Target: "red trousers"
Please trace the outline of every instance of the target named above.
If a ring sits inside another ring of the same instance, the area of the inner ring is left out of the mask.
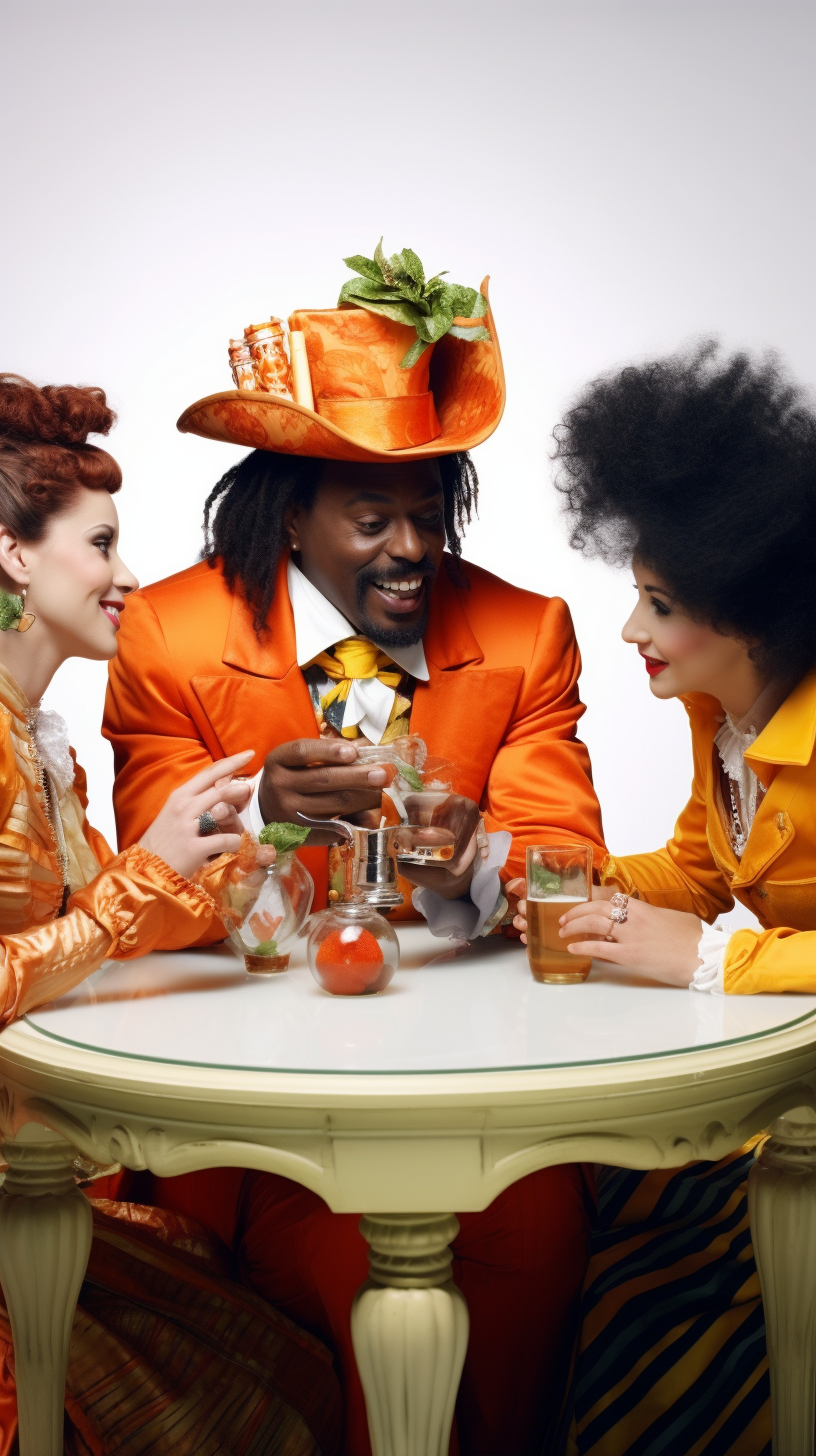
[[[467,1301],[470,1317],[470,1340],[458,1399],[452,1448],[465,1456],[536,1456],[560,1400],[573,1328],[572,1321],[588,1259],[589,1217],[586,1185],[579,1165],[565,1165],[538,1171],[506,1189],[485,1212],[459,1214],[460,1232],[453,1245],[453,1277]],[[225,1168],[154,1182],[150,1201],[198,1219],[235,1250],[242,1279],[300,1325],[321,1338],[335,1354],[346,1398],[344,1456],[371,1456],[364,1399],[351,1344],[350,1317],[352,1299],[368,1275],[367,1246],[358,1229],[359,1216],[333,1214],[317,1195],[282,1176]]]

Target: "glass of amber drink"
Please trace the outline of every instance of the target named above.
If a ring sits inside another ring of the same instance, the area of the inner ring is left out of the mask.
[[[570,954],[567,945],[583,936],[560,937],[560,918],[573,906],[591,899],[592,879],[592,851],[586,844],[527,846],[527,947],[529,964],[534,979],[542,983],[565,984],[581,983],[586,980],[591,968],[591,958]]]

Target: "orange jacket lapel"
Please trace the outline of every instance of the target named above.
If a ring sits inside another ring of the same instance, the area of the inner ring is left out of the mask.
[[[283,556],[279,565],[274,598],[265,631],[259,639],[253,624],[253,612],[241,593],[235,592],[222,658],[225,673],[193,676],[190,683],[225,755],[252,747],[256,756],[247,772],[255,773],[262,765],[267,753],[280,743],[299,738],[317,736],[317,726],[309,692],[296,660],[296,637],[286,575],[287,558]]]
[[[288,590],[287,572],[288,556],[283,554],[278,565],[274,595],[264,631],[259,638],[254,625],[254,613],[241,592],[237,590],[233,593],[232,606],[222,657],[224,664],[263,678],[283,679],[296,663],[296,638],[293,613]]]
[[[198,676],[191,678],[191,685],[225,756],[251,748],[256,757],[244,772],[254,774],[260,769],[267,754],[281,743],[301,738],[318,736],[314,711],[301,670],[295,665],[287,676],[279,680],[241,675]]]
[[[430,754],[454,763],[453,781],[455,790],[479,801],[504,732],[523,675],[521,668],[487,669],[479,667],[485,657],[468,621],[458,591],[449,580],[444,564],[434,586],[424,646],[429,670],[429,682],[417,684],[411,716],[411,729],[426,741]]]
[[[480,803],[494,759],[502,742],[523,675],[522,668],[483,669],[467,666],[441,671],[429,662],[430,676],[428,683],[418,684],[414,697],[410,730],[425,739],[430,754],[451,762],[455,766],[451,777],[454,790]]]

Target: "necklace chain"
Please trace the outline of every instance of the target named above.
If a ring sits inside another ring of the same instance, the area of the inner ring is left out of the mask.
[[[59,807],[52,780],[42,761],[36,736],[36,729],[39,712],[38,707],[30,707],[26,714],[26,724],[33,755],[36,778],[41,792],[47,820],[51,829],[65,896],[69,888],[68,855]]]
[[[729,776],[728,781],[730,796],[731,818],[730,836],[735,853],[738,858],[742,858],[747,842],[747,836],[744,831],[737,803],[734,785],[734,781]]]

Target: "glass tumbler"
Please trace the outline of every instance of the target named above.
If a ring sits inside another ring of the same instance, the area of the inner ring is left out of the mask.
[[[567,944],[584,936],[560,937],[560,916],[575,905],[590,900],[592,891],[592,850],[586,844],[527,846],[527,947],[529,964],[534,979],[542,983],[571,984],[585,982],[591,969],[591,958],[569,954]]]

